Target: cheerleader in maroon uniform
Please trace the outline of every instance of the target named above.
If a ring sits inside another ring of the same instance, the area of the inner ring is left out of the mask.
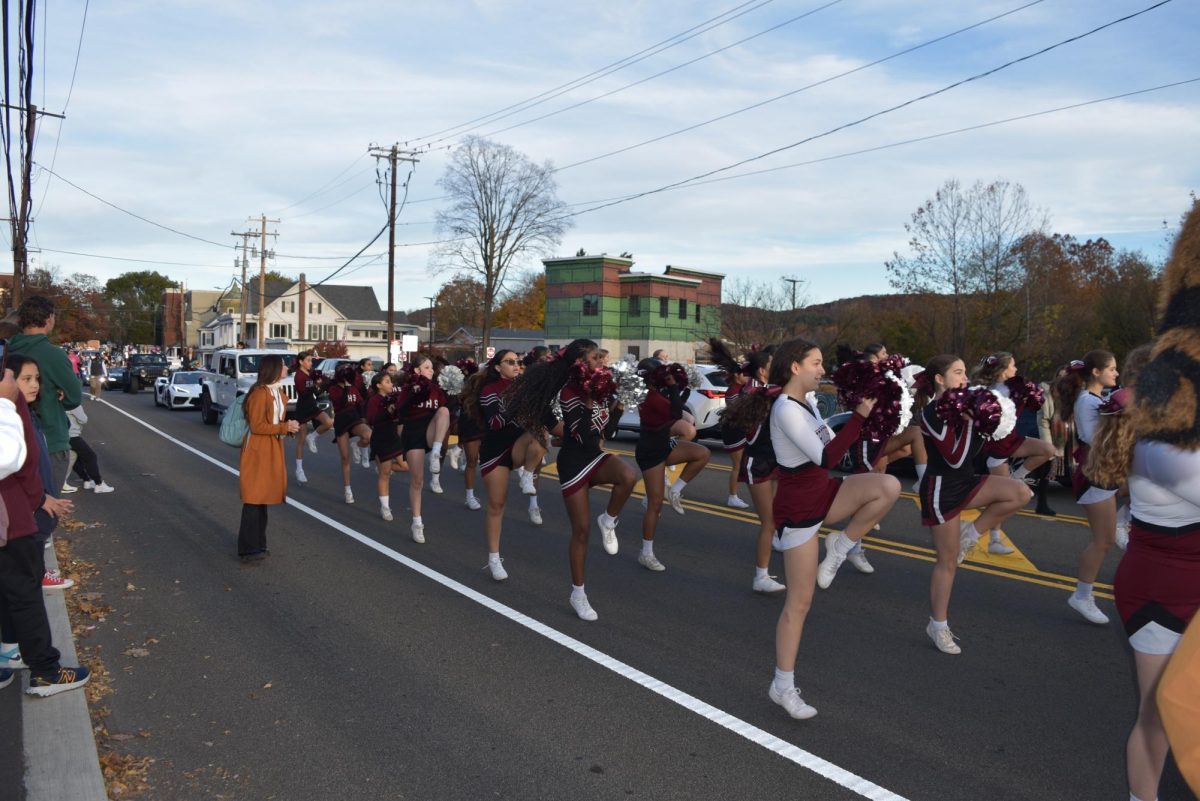
[[[713,363],[722,368],[726,374],[728,387],[725,396],[726,408],[747,388],[766,387],[772,349],[751,351],[745,362],[737,360],[724,342],[712,337],[709,341],[710,355]],[[731,468],[727,506],[745,510],[749,505],[738,496],[738,485],[747,442],[746,432],[735,425],[728,423],[723,413],[721,419],[721,431],[724,448],[731,458]],[[782,585],[776,585],[779,591],[783,589]]]
[[[333,427],[333,419],[326,413],[318,409],[317,397],[322,388],[321,376],[314,376],[312,371],[313,351],[304,351],[297,355],[294,382],[297,398],[295,411],[292,416],[300,425],[302,430],[312,422],[315,428],[305,436],[296,438],[295,464],[295,475],[298,482],[306,484],[307,480],[303,467],[303,451],[305,444],[312,453],[317,453],[317,439]]]
[[[545,456],[548,451],[549,439],[547,438],[540,443],[542,455],[533,469],[531,483],[535,491],[528,495],[528,513],[532,523],[539,526],[544,523],[538,500],[537,488],[543,466],[546,460]],[[534,364],[553,360],[553,354],[547,346],[536,346],[527,353],[521,360],[521,373]],[[555,418],[556,425],[550,428],[549,435],[555,435],[555,428],[562,423]],[[519,476],[523,478],[525,467],[518,470]]]
[[[372,377],[371,394],[366,407],[366,419],[372,430],[370,445],[371,455],[378,465],[378,477],[377,486],[380,504],[380,512],[384,521],[393,521],[393,516],[390,507],[390,474],[399,467],[399,460],[403,454],[403,448],[398,430],[396,399],[392,377],[387,371],[381,371]]]
[[[817,408],[815,394],[825,373],[820,349],[803,339],[791,339],[780,345],[773,357],[770,374],[771,383],[783,388],[770,409],[770,435],[779,471],[779,489],[773,507],[779,545],[784,555],[787,595],[776,630],[776,667],[768,696],[796,719],[812,718],[818,711],[803,700],[794,682],[794,670],[806,616],[811,604],[818,573],[831,579],[853,546],[892,508],[900,493],[899,481],[892,476],[875,474],[855,475],[844,479],[831,477],[828,470],[842,458],[859,433],[876,402],[872,399],[863,400],[837,436],[832,437]],[[844,531],[829,534],[826,558],[818,565],[818,531],[826,521],[847,520]]]
[[[932,359],[917,379],[914,409],[920,409],[920,423],[929,460],[927,470],[919,485],[922,523],[931,527],[937,557],[931,579],[931,617],[925,631],[940,651],[949,654],[962,653],[948,625],[948,609],[956,569],[980,538],[979,528],[990,530],[1021,509],[1033,495],[1023,482],[1007,477],[975,474],[973,463],[985,445],[985,440],[976,429],[976,423],[965,415],[948,420],[939,415],[937,402],[947,391],[966,387],[968,380],[963,360],[953,355],[940,355]],[[965,509],[982,509],[977,521],[958,520]]]
[[[1080,555],[1076,591],[1068,599],[1068,604],[1087,620],[1098,625],[1108,624],[1109,618],[1096,605],[1093,594],[1093,585],[1105,557],[1115,543],[1116,537],[1118,487],[1095,486],[1088,479],[1083,469],[1100,420],[1103,391],[1116,386],[1119,375],[1114,354],[1103,350],[1094,350],[1085,355],[1082,361],[1072,361],[1066,374],[1055,381],[1054,388],[1060,418],[1065,422],[1073,422],[1077,444],[1072,454],[1075,466],[1072,483],[1077,502],[1084,507],[1093,539]]]
[[[339,368],[335,376],[335,383],[329,390],[329,396],[334,412],[334,434],[340,453],[345,502],[349,504],[355,502],[350,484],[351,462],[351,436],[356,437],[358,442],[354,445],[354,455],[358,456],[359,449],[367,449],[371,439],[371,430],[364,418],[364,399],[356,387],[357,377],[356,368],[347,365]]]
[[[914,420],[908,427],[891,437],[876,441],[865,431],[849,452],[852,473],[874,472],[885,473],[890,462],[911,455],[917,475],[916,489],[927,468],[927,458],[918,420]],[[865,346],[861,358],[867,362],[876,363],[891,358],[885,346],[877,342]]]
[[[472,414],[468,411],[462,395],[460,395],[457,423],[458,446],[463,453],[457,458],[462,460],[460,466],[464,472],[465,494],[465,506],[471,510],[479,510],[481,505],[475,494],[476,472],[479,464],[480,448],[484,432]],[[467,382],[479,371],[479,366],[474,359],[459,359],[456,364],[464,375],[464,395]]]
[[[680,364],[658,365],[643,375],[648,390],[645,398],[638,408],[640,424],[639,436],[635,451],[635,460],[642,472],[647,501],[646,512],[643,517],[643,541],[638,563],[657,573],[666,569],[653,552],[653,543],[665,493],[673,510],[683,515],[682,491],[706,466],[710,457],[708,449],[693,442],[679,441],[672,437],[672,426],[683,417],[683,390],[687,382],[687,372]],[[685,465],[679,477],[668,489],[664,483],[667,465]]]
[[[440,471],[442,443],[449,424],[449,413],[446,407],[446,394],[434,380],[432,360],[425,356],[417,356],[412,364],[412,368],[400,390],[399,399],[396,404],[397,414],[402,426],[400,434],[401,445],[409,470],[409,497],[413,515],[411,530],[413,542],[421,543],[425,541],[422,514],[422,497],[425,455],[429,452],[430,472],[436,476]]]
[[[584,587],[586,554],[590,530],[589,487],[600,484],[613,485],[606,509],[597,519],[607,554],[614,554],[619,550],[615,532],[619,515],[636,483],[635,471],[621,459],[601,449],[602,434],[608,418],[607,397],[597,398],[594,390],[605,381],[597,374],[601,362],[598,346],[590,340],[578,339],[570,343],[554,361],[533,365],[505,392],[505,404],[512,419],[540,439],[548,429],[546,416],[556,395],[562,408],[563,435],[557,464],[561,489],[572,527],[569,553],[573,590],[569,603],[582,620],[597,620],[597,615],[589,603]],[[606,383],[613,385],[610,374]]]
[[[1022,459],[1023,463],[1010,474],[1012,478],[1024,481],[1027,476],[1053,458],[1055,451],[1053,444],[1039,438],[1028,438],[1013,431],[1006,438],[988,442],[984,449],[990,475],[1009,476],[1009,459]],[[1017,419],[1028,409],[1036,412],[1041,406],[1041,402],[1022,389],[1027,383],[1019,375],[1013,354],[1006,352],[996,352],[984,357],[972,375],[973,382],[1013,400]],[[1003,555],[1013,553],[1014,549],[1004,542],[1000,531],[994,528],[990,533],[988,549],[990,553]],[[1014,396],[1012,386],[1023,391]]]
[[[500,558],[500,544],[503,516],[507,501],[509,475],[515,464],[539,463],[544,452],[539,439],[512,420],[505,410],[505,394],[518,375],[520,364],[516,352],[500,348],[484,367],[465,384],[462,396],[464,409],[484,433],[479,451],[481,473],[488,496],[485,523],[485,534],[488,551],[488,568],[494,580],[503,581],[509,578]]]

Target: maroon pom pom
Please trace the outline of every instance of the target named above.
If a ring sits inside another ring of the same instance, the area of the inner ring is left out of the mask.
[[[995,432],[999,424],[1003,411],[997,396],[991,390],[979,387],[968,390],[968,402],[967,411],[974,422],[976,430],[981,436],[988,437]]]
[[[457,360],[455,365],[463,372],[464,376],[469,376],[479,371],[479,365],[473,358],[465,357]]]
[[[1022,411],[1038,411],[1044,406],[1044,393],[1040,386],[1019,376],[1015,376],[1006,381],[1005,385],[1009,391],[1010,398],[1018,410],[1018,414]]]

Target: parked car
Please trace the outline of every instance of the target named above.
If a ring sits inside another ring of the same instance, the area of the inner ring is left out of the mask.
[[[154,389],[155,393],[155,404],[172,409],[195,409],[199,408],[202,380],[204,373],[197,371],[177,371],[167,378],[157,378]]]
[[[122,366],[113,366],[108,369],[108,375],[105,381],[105,388],[110,389],[124,388],[126,368]]]
[[[726,374],[722,369],[714,365],[695,365],[696,369],[703,375],[703,380],[700,387],[692,390],[685,403],[685,408],[693,415],[698,433],[707,437],[719,435],[720,415],[725,405],[725,394],[728,387]],[[640,431],[640,419],[637,409],[625,410],[618,425],[619,430]]]
[[[160,354],[132,354],[127,359],[123,386],[123,390],[128,393],[135,393],[147,386],[152,386],[157,378],[169,376],[169,370],[166,358]]]
[[[202,421],[208,425],[214,425],[218,422],[220,414],[230,407],[237,397],[244,395],[256,381],[260,362],[266,356],[281,356],[284,361],[284,376],[280,385],[288,400],[288,412],[295,409],[296,395],[293,377],[290,372],[295,363],[296,354],[281,350],[223,349],[212,354],[213,371],[201,371],[200,405]]]

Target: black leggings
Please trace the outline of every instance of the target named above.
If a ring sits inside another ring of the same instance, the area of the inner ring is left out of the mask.
[[[266,536],[265,537],[268,518],[268,505],[244,504],[242,508],[241,521],[238,540],[238,550],[239,556],[245,556],[267,551]]]
[[[85,481],[92,481],[99,485],[103,481],[98,464],[98,458],[94,450],[80,437],[72,437],[69,441],[71,449],[77,454],[77,460],[74,467],[74,473]]]

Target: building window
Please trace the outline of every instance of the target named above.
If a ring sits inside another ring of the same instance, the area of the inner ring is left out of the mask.
[[[701,307],[699,303],[695,304],[694,317],[696,323],[701,323]]]
[[[678,318],[681,320],[686,320],[688,315],[687,314],[687,299],[679,299],[678,306]]]
[[[599,316],[599,299],[598,295],[592,294],[583,295],[583,316]]]
[[[665,297],[660,297],[660,303],[659,314],[660,318],[667,318],[669,315],[669,299]]]
[[[322,313],[322,304],[319,302],[308,302],[308,313],[313,314],[315,306],[315,313],[318,314]],[[293,311],[295,310],[293,303]]]
[[[291,335],[291,324],[271,323],[269,329],[271,338],[285,338],[290,339]]]
[[[629,317],[641,317],[641,296],[634,295],[629,297]]]
[[[640,346],[631,345],[626,348],[626,352],[634,357],[635,361],[640,359]]]
[[[337,341],[337,329],[336,325],[324,325],[323,339],[327,341]]]

